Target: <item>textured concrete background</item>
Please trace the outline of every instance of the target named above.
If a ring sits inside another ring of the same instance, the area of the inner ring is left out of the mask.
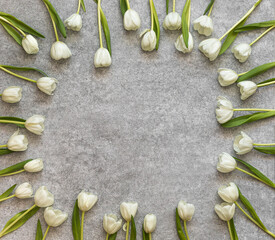
[[[173,44],[180,32],[166,32],[161,28],[159,52],[145,53],[140,48],[139,32],[150,26],[149,4],[141,1],[130,1],[132,8],[139,12],[142,20],[142,28],[137,32],[124,32],[118,1],[103,1],[102,5],[109,23],[111,34],[113,54],[113,65],[108,69],[94,69],[93,56],[99,45],[98,40],[96,5],[93,1],[86,1],[87,12],[83,16],[83,28],[79,34],[69,31],[66,41],[73,55],[68,61],[56,62],[51,59],[49,53],[54,36],[49,16],[42,1],[0,1],[1,11],[12,14],[46,35],[46,39],[39,39],[40,52],[34,56],[28,55],[0,28],[1,64],[39,67],[60,81],[54,96],[46,96],[31,84],[0,71],[0,89],[12,85],[23,86],[23,100],[14,106],[1,102],[0,114],[26,118],[34,114],[46,115],[45,134],[41,137],[22,130],[29,137],[29,150],[24,153],[15,153],[1,157],[1,169],[29,158],[42,157],[45,161],[44,172],[35,174],[26,173],[1,179],[0,193],[14,184],[30,181],[36,190],[40,185],[46,185],[56,198],[54,207],[62,209],[69,213],[69,219],[65,224],[49,232],[48,239],[73,239],[71,231],[71,215],[76,197],[83,188],[99,195],[99,202],[86,214],[84,239],[104,239],[105,235],[102,225],[103,214],[113,212],[118,214],[121,201],[134,200],[140,204],[136,220],[139,240],[141,236],[141,224],[146,213],[156,213],[158,220],[157,228],[152,239],[173,240],[178,239],[175,226],[175,208],[181,198],[194,204],[196,208],[195,216],[188,226],[190,236],[192,240],[213,239],[229,239],[227,226],[214,214],[213,206],[222,201],[217,195],[217,187],[230,181],[236,182],[255,207],[259,215],[270,230],[275,231],[275,197],[274,190],[236,171],[230,174],[220,174],[216,171],[217,155],[223,151],[233,153],[232,146],[233,138],[240,130],[244,130],[257,142],[274,142],[274,118],[232,129],[222,129],[214,118],[215,100],[218,95],[227,96],[238,107],[257,107],[274,108],[275,87],[261,88],[255,95],[244,102],[240,101],[239,90],[236,86],[221,88],[217,81],[217,68],[222,67],[232,68],[241,73],[263,63],[274,61],[274,30],[253,47],[253,54],[246,63],[240,65],[229,51],[211,64],[198,50],[198,43],[205,38],[191,30],[195,41],[195,48],[191,54],[184,55],[176,51]],[[216,1],[213,11],[214,29],[213,36],[219,37],[239,19],[253,4],[254,0],[247,1],[238,0],[234,1]],[[239,240],[272,239],[248,220],[237,209],[235,219]],[[274,158],[254,151],[242,157],[275,181]],[[1,228],[12,215],[32,205],[34,200],[12,200],[1,203]],[[42,209],[29,222],[17,231],[5,237],[5,239],[34,239],[37,219],[41,219],[45,231]],[[265,0],[248,19],[248,23],[274,19],[274,1]],[[52,0],[63,21],[77,9],[77,0],[58,1]],[[192,21],[201,15],[209,1],[192,0]],[[0,129],[1,144],[5,143],[17,127],[1,124]],[[235,42],[250,42],[258,36],[261,30],[239,35]],[[165,3],[155,3],[161,23],[165,16]],[[252,79],[258,82],[275,76],[270,71],[259,77]],[[177,11],[182,12],[184,1],[177,1]],[[116,239],[125,239],[125,233],[121,230]],[[36,79],[40,76],[31,72],[28,76]]]

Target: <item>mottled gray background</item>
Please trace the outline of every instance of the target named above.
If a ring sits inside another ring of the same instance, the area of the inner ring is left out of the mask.
[[[24,153],[15,153],[1,157],[1,169],[29,158],[42,157],[45,162],[44,172],[35,174],[26,173],[1,179],[0,193],[15,183],[31,182],[35,189],[45,184],[56,197],[54,207],[62,209],[69,213],[69,219],[65,224],[49,232],[48,239],[73,239],[71,231],[71,215],[75,199],[81,190],[85,189],[98,194],[100,200],[93,209],[86,214],[85,225],[85,239],[105,239],[105,234],[102,225],[103,214],[113,212],[118,214],[121,201],[134,200],[140,204],[136,219],[139,240],[141,236],[141,224],[146,213],[157,214],[158,224],[152,239],[173,240],[178,239],[175,226],[175,208],[181,198],[194,204],[196,208],[195,217],[188,224],[190,238],[194,240],[211,239],[229,239],[227,226],[214,214],[213,206],[222,201],[217,195],[217,188],[222,184],[234,180],[256,208],[259,215],[270,230],[275,231],[275,197],[274,190],[237,171],[230,174],[219,174],[216,169],[217,157],[223,150],[233,154],[232,146],[233,138],[240,130],[244,130],[257,142],[274,142],[274,118],[233,129],[222,129],[214,118],[215,100],[218,95],[227,96],[238,107],[274,108],[275,87],[261,88],[255,95],[244,102],[240,101],[239,90],[236,86],[221,88],[217,81],[217,68],[229,67],[240,73],[264,63],[274,61],[274,30],[253,46],[253,54],[246,63],[240,65],[229,51],[214,62],[210,62],[196,49],[204,37],[191,30],[196,43],[192,54],[183,55],[175,50],[174,43],[180,32],[166,32],[161,27],[160,46],[158,52],[146,53],[140,49],[139,33],[150,26],[149,4],[145,1],[130,1],[132,8],[139,12],[142,20],[142,28],[137,32],[126,32],[123,27],[118,1],[103,1],[102,5],[109,23],[111,34],[113,54],[113,65],[108,69],[94,69],[93,56],[99,45],[98,40],[96,5],[93,1],[86,1],[87,12],[83,14],[83,29],[78,33],[68,31],[66,42],[72,51],[73,56],[69,60],[58,62],[52,60],[49,54],[50,48],[55,39],[49,15],[42,1],[34,0],[24,1],[0,0],[1,11],[12,14],[46,35],[46,39],[38,39],[40,50],[36,56],[27,55],[1,27],[1,64],[39,67],[60,81],[54,96],[46,96],[31,84],[0,71],[0,90],[11,85],[23,86],[23,99],[19,104],[11,105],[1,102],[0,114],[27,118],[34,114],[46,115],[45,133],[41,137],[22,130],[29,138],[29,149]],[[255,1],[216,1],[213,11],[214,31],[213,36],[219,37],[228,29],[251,7]],[[272,239],[259,229],[237,210],[235,219],[239,240]],[[274,158],[254,151],[242,157],[275,181]],[[0,224],[1,228],[12,215],[32,205],[34,201],[13,199],[0,204],[1,213]],[[14,233],[7,235],[4,239],[34,239],[37,219],[41,219],[45,231],[42,209],[27,224]],[[264,0],[248,20],[249,23],[274,19],[274,0]],[[77,0],[62,1],[52,0],[63,21],[77,9]],[[208,1],[193,0],[191,22],[203,13]],[[1,144],[5,143],[17,127],[1,124],[0,129]],[[239,35],[235,43],[250,42],[259,35],[261,30]],[[161,23],[165,16],[165,1],[155,1]],[[273,77],[274,73],[270,71],[259,77],[252,79],[258,82]],[[177,1],[177,11],[182,12],[184,1]],[[125,233],[121,230],[116,239],[125,239]],[[27,76],[37,79],[40,75],[31,73]]]

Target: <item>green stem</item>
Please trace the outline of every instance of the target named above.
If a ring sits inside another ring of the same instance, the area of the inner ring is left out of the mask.
[[[14,25],[14,24],[3,17],[0,16],[0,20],[3,20],[4,21],[13,27],[18,31],[25,37],[26,37],[26,34],[19,28]]]
[[[8,146],[6,145],[0,145],[0,148],[6,148]]]
[[[233,109],[233,111],[259,111],[266,112],[275,111],[275,109],[264,109],[250,108],[244,108],[242,109]]]
[[[1,94],[0,94],[1,97],[3,95]]]
[[[254,146],[274,146],[275,144],[275,143],[271,143],[263,144],[253,143]]]
[[[130,223],[131,222],[127,221],[127,225],[126,234],[126,240],[128,240],[129,236],[129,227]]]
[[[81,236],[80,240],[83,240],[83,234],[84,230],[83,232],[84,228],[84,219],[85,211],[82,211],[81,225]]]
[[[109,236],[109,234],[107,232],[106,239],[107,240],[108,240]]]
[[[248,72],[245,72],[238,74],[238,76],[241,76],[247,73]]]
[[[213,3],[209,11],[208,16],[209,17],[210,17],[214,4],[215,3]]]
[[[275,81],[273,81],[269,82],[260,84],[257,84],[258,87],[262,87],[270,85],[275,83]]]
[[[12,75],[22,79],[25,80],[35,83],[38,81],[22,76],[17,74],[13,72],[8,70],[0,65],[0,69]]]
[[[184,220],[184,228],[187,240],[190,240],[187,229],[186,220]]]
[[[128,9],[130,9],[130,5],[129,0],[126,0],[127,8]]]
[[[3,202],[4,201],[12,198],[16,196],[15,195],[11,195],[11,196],[4,198],[0,199],[0,202]]]
[[[48,225],[45,233],[42,240],[45,240],[50,228],[50,226]]]
[[[103,48],[102,36],[101,27],[101,13],[100,9],[101,11],[101,7],[100,3],[101,5],[101,0],[98,0],[98,7],[97,11],[98,15],[98,24],[99,36],[100,44],[100,48]]]
[[[0,120],[0,123],[6,123],[19,124],[25,124],[25,122],[16,121],[6,120]]]
[[[227,221],[227,223],[230,235],[230,239],[233,240],[234,240],[233,236],[232,235],[230,224],[230,221]]]
[[[152,240],[151,233],[149,233],[149,240]]]
[[[47,9],[50,15],[50,16],[53,26],[56,39],[56,41],[59,41],[59,39],[56,26],[55,22],[51,14],[51,12],[50,12],[48,7],[46,3],[45,4]]]
[[[173,12],[175,12],[175,8],[176,0],[173,0]]]
[[[275,27],[275,25],[274,25],[269,28],[258,37],[252,42],[249,44],[251,46],[259,40],[270,31]]]
[[[78,5],[77,14],[79,14],[81,5],[81,0],[79,0]]]
[[[10,176],[15,175],[21,173],[25,171],[23,168],[22,170],[21,170],[14,172],[6,174],[0,175],[0,177]]]
[[[153,8],[153,0],[149,0],[150,5],[151,17],[151,30],[153,30],[154,24]]]

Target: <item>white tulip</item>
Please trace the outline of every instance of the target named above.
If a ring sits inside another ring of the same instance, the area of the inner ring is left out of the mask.
[[[26,182],[22,184],[17,187],[15,191],[15,194],[14,194],[17,198],[22,199],[32,198],[33,192],[32,186],[27,182]]]
[[[218,69],[219,77],[218,75],[218,80],[221,86],[228,86],[236,82],[239,76],[238,75],[236,72],[230,69],[224,68],[220,68]]]
[[[178,213],[181,219],[185,221],[190,221],[192,218],[194,214],[195,210],[195,208],[193,204],[186,203],[185,201],[181,200],[178,204]]]
[[[68,18],[64,21],[65,26],[69,29],[73,30],[74,31],[80,31],[82,27],[82,18],[80,14],[76,13],[74,14],[73,14]]]
[[[199,44],[199,49],[210,61],[214,61],[218,56],[222,45],[219,39],[214,38],[210,38],[203,41]]]
[[[63,213],[61,210],[55,209],[52,207],[47,207],[44,212],[44,218],[48,226],[53,227],[57,227],[61,225],[61,224],[67,220],[68,216],[68,214],[67,213]]]
[[[251,81],[242,81],[237,84],[238,87],[240,87],[241,99],[244,100],[251,96],[252,95],[257,91],[258,85]]]
[[[127,222],[131,221],[131,216],[133,216],[133,218],[134,218],[137,212],[138,207],[138,203],[136,202],[124,202],[122,203],[121,203],[120,207],[120,211],[122,216]]]
[[[43,92],[49,95],[53,95],[53,92],[56,88],[56,84],[58,81],[54,78],[47,77],[43,77],[37,80],[37,87]]]
[[[223,204],[219,204],[215,205],[215,211],[221,220],[226,221],[230,221],[233,217],[235,213],[235,206],[234,202],[233,204],[225,203],[221,203]]]
[[[232,117],[233,115],[233,106],[231,102],[224,97],[220,96],[217,99],[216,117],[217,121],[221,124],[228,122]]]
[[[253,148],[253,141],[245,132],[241,131],[240,134],[237,135],[234,140],[233,147],[236,152],[238,155],[242,155],[247,153],[251,151]]]
[[[188,45],[188,49],[186,46],[184,41],[182,33],[179,37],[178,37],[175,43],[175,46],[177,50],[182,52],[184,53],[188,53],[192,51],[193,49],[194,44],[193,42],[193,38],[191,34],[190,33],[189,31]]]
[[[152,30],[147,29],[141,33],[140,37],[142,37],[141,44],[141,48],[145,51],[153,51],[156,47],[156,41],[157,43],[156,34],[154,30]]]
[[[235,58],[239,60],[239,62],[243,63],[244,62],[246,61],[251,54],[251,46],[249,44],[245,43],[240,43],[242,44],[239,44],[233,47],[232,52],[234,54]]]
[[[181,19],[180,15],[176,12],[170,12],[165,18],[163,24],[164,29],[169,30],[179,30],[181,27]]]
[[[155,215],[153,214],[147,214],[144,219],[144,225],[143,223],[144,231],[147,233],[151,233],[155,230],[157,222],[157,219]]]
[[[232,182],[230,182],[229,185],[222,185],[218,190],[218,194],[225,202],[230,203],[234,203],[239,197],[239,192],[237,186]]]
[[[26,136],[24,135],[19,135],[19,130],[17,130],[9,139],[7,144],[7,148],[12,151],[23,151],[27,150],[28,146],[28,140]]]
[[[39,172],[43,169],[44,165],[43,164],[43,160],[39,158],[37,159],[35,159],[30,161],[24,165],[24,170],[28,172]]]
[[[111,57],[109,51],[105,48],[101,47],[103,48],[99,48],[96,52],[94,56],[94,66],[97,68],[102,67],[106,67],[110,66],[112,62]]]
[[[22,46],[25,51],[29,54],[34,54],[38,53],[39,49],[37,41],[32,35],[25,35],[27,36],[23,37],[22,42]]]
[[[41,135],[44,130],[44,125],[45,117],[41,115],[35,115],[27,119],[25,123],[25,127],[31,132],[38,135]]]
[[[236,160],[230,155],[227,153],[223,152],[223,153],[219,155],[219,160],[217,166],[217,170],[220,172],[224,173],[228,173],[232,171],[234,171],[237,166]]]
[[[212,17],[206,16],[208,15],[203,15],[198,18],[193,22],[193,26],[194,30],[198,31],[198,33],[206,36],[210,36],[212,34],[213,30],[213,22],[211,18]]]
[[[1,96],[3,101],[9,103],[16,103],[20,101],[22,97],[22,88],[20,88],[22,87],[12,86],[7,88],[2,92],[2,96]]]
[[[52,58],[52,59],[56,60],[65,59],[69,58],[72,55],[70,50],[67,45],[63,42],[59,41],[55,41],[57,42],[53,43],[51,49],[50,54]]]
[[[106,232],[110,235],[115,233],[121,228],[122,224],[122,219],[120,219],[118,220],[117,216],[114,214],[105,214],[103,220],[103,227]]]
[[[130,30],[135,30],[139,29],[141,25],[141,21],[139,15],[136,11],[132,9],[129,9],[125,12],[124,17],[124,21],[123,19],[124,24],[124,28],[129,31]]]
[[[95,204],[98,200],[98,198],[97,196],[93,194],[88,192],[82,191],[78,196],[78,206],[81,211],[85,212],[90,210]]]
[[[54,201],[54,195],[50,192],[48,190],[45,186],[41,186],[36,192],[34,197],[35,205],[39,207],[48,207],[52,205],[53,205]]]

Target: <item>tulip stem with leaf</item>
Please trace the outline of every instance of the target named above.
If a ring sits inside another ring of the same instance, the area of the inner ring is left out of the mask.
[[[251,46],[259,40],[270,31],[274,28],[275,28],[275,25],[272,26],[265,31],[253,41],[249,44]]]
[[[135,240],[136,238],[136,230],[134,218],[137,212],[138,207],[138,203],[136,202],[122,202],[120,206],[120,211],[122,216],[126,222],[126,238],[124,239],[128,240],[129,239],[129,235],[130,223],[131,225],[131,231],[130,238],[131,240]],[[125,224],[123,227],[124,231],[125,229]]]

